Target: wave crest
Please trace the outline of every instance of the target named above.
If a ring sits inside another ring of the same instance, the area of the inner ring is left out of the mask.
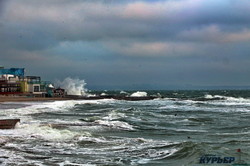
[[[138,91],[133,93],[129,96],[134,97],[147,97],[147,92],[144,92]]]

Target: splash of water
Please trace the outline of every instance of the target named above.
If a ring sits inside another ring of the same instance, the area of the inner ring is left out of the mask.
[[[57,81],[57,85],[62,88],[65,89],[68,95],[83,95],[83,96],[87,95],[87,89],[85,88],[86,84],[84,80],[81,80],[77,78],[73,79],[73,78],[68,77],[66,78],[62,81]]]

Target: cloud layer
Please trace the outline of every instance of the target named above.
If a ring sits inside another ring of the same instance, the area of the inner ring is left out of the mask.
[[[0,37],[1,65],[8,67],[25,67],[33,74],[39,74],[48,79],[57,78],[61,79],[68,76],[85,78],[87,83],[94,88],[99,88],[111,86],[115,88],[139,86],[161,88],[174,84],[183,85],[191,84],[196,85],[249,85],[250,78],[246,77],[250,70],[249,66],[250,60],[249,52],[250,34],[250,2],[246,0],[237,1],[229,0],[213,0],[209,1],[197,0],[151,0],[139,1],[123,0],[119,1],[107,0],[92,1],[88,0],[45,0],[41,1],[35,0],[10,0],[10,1],[0,1],[5,6],[0,9]]]

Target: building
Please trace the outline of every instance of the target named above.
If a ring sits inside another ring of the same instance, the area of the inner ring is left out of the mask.
[[[31,94],[41,95],[47,91],[41,91],[41,77],[37,76],[27,76],[24,78],[24,82],[27,82],[27,87],[26,92],[33,93]]]
[[[20,78],[24,76],[24,69],[22,68],[16,68],[4,69],[2,66],[0,69],[0,94],[6,95],[13,94],[18,94],[22,93],[21,90],[21,86],[20,82],[17,82],[21,79]]]
[[[40,76],[25,76],[24,73],[24,68],[14,68],[6,69],[2,68],[0,68],[0,95],[7,95],[11,94],[13,95],[17,94],[20,95],[24,95],[31,94],[35,96],[46,96],[48,88],[49,87],[53,87],[51,83],[46,81],[42,81]]]
[[[60,88],[54,89],[53,94],[54,97],[64,97],[66,95],[65,90],[66,89],[63,89],[59,87]]]
[[[16,78],[11,75],[2,75],[0,78],[0,94],[8,95],[11,94],[18,94],[22,93],[21,90],[21,86],[19,82],[15,81]]]

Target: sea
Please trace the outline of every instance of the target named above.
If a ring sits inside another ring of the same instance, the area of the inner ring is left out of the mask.
[[[16,129],[0,130],[0,165],[10,166],[113,166],[135,165],[156,166],[186,166],[219,165],[223,166],[250,165],[250,90],[206,90],[183,91],[119,91],[91,92],[92,94],[113,95],[152,95],[158,97],[152,100],[130,101],[110,99],[88,100],[77,100],[34,102],[7,102],[0,104],[0,119],[20,118],[21,122],[17,124]]]

